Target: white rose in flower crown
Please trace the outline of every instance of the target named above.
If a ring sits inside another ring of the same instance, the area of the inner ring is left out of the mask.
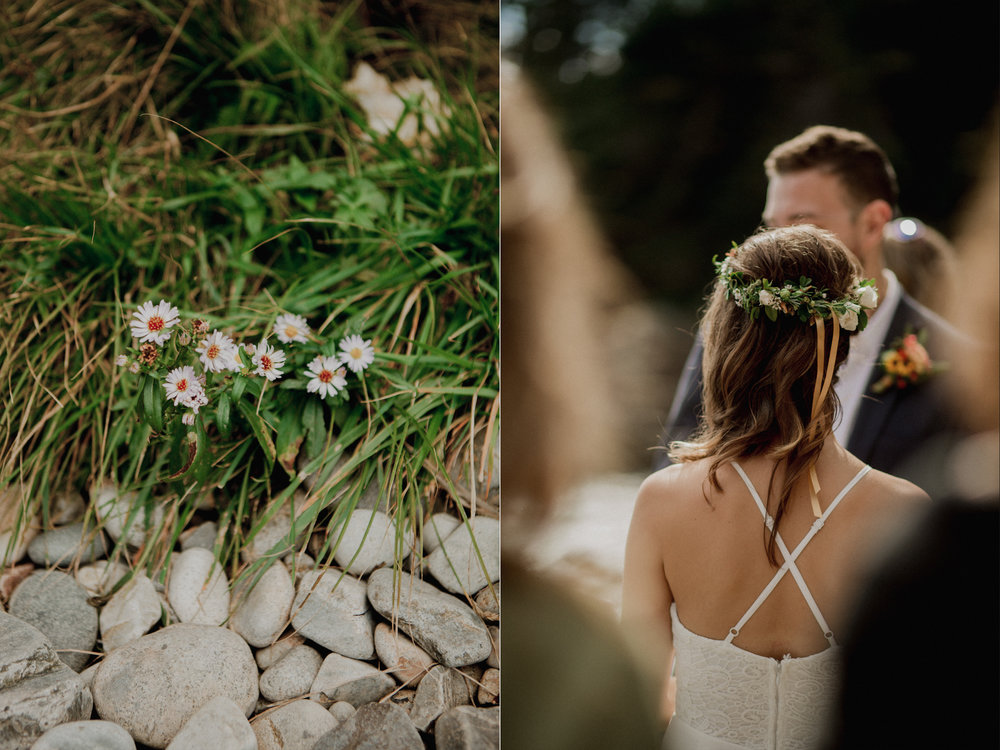
[[[875,287],[869,286],[860,287],[859,302],[861,306],[867,309],[875,309],[878,303],[878,294]]]
[[[856,331],[859,321],[857,312],[849,307],[843,315],[838,316],[839,323],[841,328],[847,331]]]
[[[759,304],[766,306],[776,308],[778,303],[776,298],[770,291],[763,289],[758,293]]]

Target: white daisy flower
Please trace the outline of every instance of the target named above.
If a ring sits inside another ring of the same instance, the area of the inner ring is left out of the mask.
[[[339,344],[341,352],[341,362],[353,371],[357,373],[367,368],[374,360],[374,351],[370,340],[363,340],[361,336],[351,335],[341,340]]]
[[[237,349],[232,339],[217,330],[215,330],[199,342],[196,348],[200,360],[208,371],[217,373],[227,370],[235,370],[239,369]]]
[[[318,393],[322,399],[335,394],[345,388],[347,384],[345,376],[346,371],[337,357],[328,357],[318,356],[307,365],[308,369],[306,375],[309,379],[306,390],[311,393]]]
[[[155,306],[150,302],[143,303],[133,315],[130,324],[132,336],[136,338],[141,342],[152,342],[161,347],[170,337],[170,328],[179,323],[179,310],[166,301],[162,300]]]
[[[307,337],[311,330],[308,325],[304,317],[293,314],[283,314],[278,316],[274,325],[274,333],[282,343],[289,344],[293,342],[307,343]]]
[[[203,390],[194,390],[181,398],[178,403],[191,409],[195,415],[199,412],[200,407],[209,404],[209,399]]]
[[[271,381],[278,379],[282,376],[281,368],[285,365],[285,355],[282,350],[274,348],[267,344],[266,340],[262,340],[256,348],[252,361],[256,368],[252,374],[264,376]]]
[[[179,404],[186,398],[190,398],[192,393],[203,393],[203,388],[193,368],[189,366],[183,366],[171,370],[166,376],[163,384],[169,400]]]

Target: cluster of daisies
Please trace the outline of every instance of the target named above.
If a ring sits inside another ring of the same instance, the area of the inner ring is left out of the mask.
[[[206,373],[241,372],[245,375],[258,376],[274,381],[285,375],[286,353],[281,349],[270,345],[265,337],[257,344],[250,343],[238,344],[220,330],[209,331],[209,324],[202,320],[194,320],[191,333],[179,329],[177,343],[183,347],[190,345],[194,336],[196,352],[205,372],[200,374],[189,364],[170,369],[163,381],[167,399],[179,406],[189,409],[182,417],[183,423],[191,425],[200,408],[210,402],[206,393]],[[374,361],[374,350],[370,342],[357,335],[349,335],[340,340],[338,353],[331,356],[319,355],[309,362],[303,375],[307,378],[306,390],[323,398],[335,395],[347,387],[347,372],[360,373]],[[171,338],[172,330],[181,322],[178,309],[163,299],[157,305],[146,301],[133,313],[129,324],[132,336],[138,341],[138,356],[132,361],[125,355],[118,356],[117,365],[128,367],[131,372],[138,373],[143,365],[152,367],[159,357],[161,348]],[[293,314],[280,314],[273,325],[273,333],[282,344],[308,343],[311,330],[304,317]]]

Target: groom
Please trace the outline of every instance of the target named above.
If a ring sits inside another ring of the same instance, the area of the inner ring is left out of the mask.
[[[769,227],[808,223],[833,232],[861,260],[866,277],[876,279],[880,302],[864,331],[853,338],[849,356],[839,371],[835,388],[842,408],[834,433],[841,444],[872,467],[926,485],[931,480],[929,468],[943,465],[944,454],[959,435],[958,423],[949,406],[945,372],[934,372],[916,382],[885,372],[881,355],[910,333],[918,334],[935,371],[968,345],[968,339],[940,317],[911,298],[883,262],[882,245],[883,228],[896,214],[898,188],[894,169],[882,149],[863,133],[827,126],[815,126],[774,148],[763,163],[769,181],[762,222]],[[688,357],[671,408],[664,437],[665,444],[692,437],[701,409],[701,370],[702,344],[699,336]],[[928,367],[917,340],[908,339],[905,354],[891,359],[890,367],[905,372]],[[669,464],[665,451],[658,455],[656,469]]]

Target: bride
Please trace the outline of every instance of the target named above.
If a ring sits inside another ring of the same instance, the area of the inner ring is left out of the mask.
[[[834,235],[810,226],[794,226],[758,232],[716,264],[719,273],[700,327],[704,340],[704,416],[692,441],[670,446],[674,464],[646,478],[639,492],[627,541],[622,610],[623,625],[642,636],[646,655],[656,654],[664,678],[663,714],[669,722],[663,746],[677,750],[816,748],[824,737],[840,670],[837,642],[871,558],[893,523],[929,497],[910,482],[871,469],[839,445],[831,432],[839,405],[831,385],[855,331],[863,329],[878,297],[871,281],[860,280],[861,266]]]

